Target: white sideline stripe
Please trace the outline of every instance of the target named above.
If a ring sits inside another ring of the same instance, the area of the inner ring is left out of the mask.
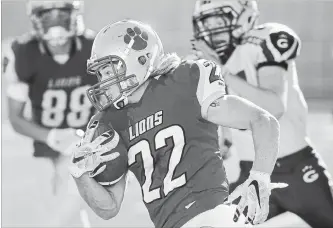
[[[88,215],[87,211],[83,209],[81,209],[80,212],[80,218],[84,228],[91,228],[91,226]]]

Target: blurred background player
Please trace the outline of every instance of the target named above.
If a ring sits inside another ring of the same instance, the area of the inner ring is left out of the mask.
[[[27,12],[33,27],[31,32],[13,40],[3,53],[3,70],[8,82],[7,91],[9,111],[9,119],[12,126],[17,133],[24,135],[33,139],[34,151],[33,155],[38,158],[47,158],[52,162],[55,171],[52,181],[54,194],[59,193],[59,187],[67,186],[68,176],[66,163],[68,159],[67,155],[62,152],[78,139],[77,129],[84,129],[93,113],[92,105],[86,95],[86,90],[97,81],[94,77],[87,77],[86,72],[86,62],[90,55],[94,34],[91,30],[85,29],[82,16],[83,10],[83,2],[79,1],[27,1]],[[24,108],[29,100],[31,104],[31,119],[24,117]]]
[[[296,222],[300,226],[309,226],[303,221],[287,211],[295,213],[313,227],[333,227],[333,216],[332,181],[317,153],[313,148],[307,134],[307,115],[308,111],[307,104],[299,87],[295,59],[299,56],[301,45],[300,40],[293,30],[285,25],[274,23],[268,23],[256,26],[256,22],[259,14],[256,1],[239,0],[241,1],[217,0],[207,1],[201,0],[196,2],[193,20],[195,47],[198,51],[197,54],[220,63],[225,66],[224,76],[230,93],[236,94],[249,100],[267,110],[279,119],[281,127],[281,136],[280,153],[271,180],[289,183],[289,187],[280,191],[276,191],[272,193],[269,218],[275,217],[262,225],[266,227],[271,224],[275,226],[289,226]],[[231,191],[245,180],[252,165],[253,144],[250,131],[236,131],[232,130],[234,144],[239,154],[241,173],[237,182],[231,185]]]

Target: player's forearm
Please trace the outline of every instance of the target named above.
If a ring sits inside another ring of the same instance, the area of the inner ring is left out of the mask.
[[[225,77],[227,85],[238,95],[250,101],[268,111],[277,118],[280,118],[283,114],[285,110],[284,106],[283,101],[279,95],[271,91],[255,87],[251,85],[245,81],[235,76],[231,75],[226,75]]]
[[[271,114],[254,104],[245,99],[232,95],[226,95],[214,101],[208,108],[206,119],[207,120],[213,123],[226,127],[238,129],[247,129],[252,131],[255,150],[256,151],[253,169],[260,172],[271,173],[277,158],[279,141],[279,122]]]
[[[255,156],[253,165],[252,169],[254,170],[271,174],[272,172],[277,158],[279,145],[279,124],[277,120],[273,116],[266,112],[262,111],[255,119],[251,121],[251,127],[253,139],[255,150]]]
[[[93,211],[100,217],[104,219],[110,219],[117,215],[118,211],[117,207],[117,203],[115,197],[107,191],[104,187],[97,183],[94,179],[89,177],[88,174],[84,174],[79,178],[74,178],[80,194],[81,196]]]
[[[45,143],[47,138],[48,132],[49,134],[49,129],[45,128],[34,123],[28,120],[27,120],[23,117],[14,116],[10,116],[9,119],[14,130],[18,133],[31,138],[35,140],[40,141]]]

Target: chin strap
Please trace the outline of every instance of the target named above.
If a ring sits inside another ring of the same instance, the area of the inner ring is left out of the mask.
[[[114,107],[117,109],[121,109],[125,107],[128,103],[128,97],[123,95],[122,96],[122,97],[118,99],[118,100],[113,103]]]

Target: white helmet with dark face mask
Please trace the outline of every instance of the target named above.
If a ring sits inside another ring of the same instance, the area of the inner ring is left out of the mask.
[[[219,55],[219,56],[224,64],[230,56],[235,47],[239,43],[240,37],[255,26],[259,13],[256,0],[197,0],[195,6],[193,17],[193,22],[194,38],[197,40],[202,40]]]
[[[127,97],[132,93],[149,78],[159,63],[159,61],[164,54],[163,47],[160,38],[150,26],[141,22],[132,20],[123,20],[107,26],[102,29],[97,35],[94,41],[90,58],[87,64],[87,72],[97,76],[99,80],[97,84],[88,89],[87,94],[92,103],[99,111],[104,110],[113,104],[118,109],[123,108],[128,102]]]
[[[84,26],[82,17],[83,9],[83,2],[70,0],[66,1],[34,1],[32,0],[27,2],[27,13],[31,20],[38,37],[43,40],[48,42],[49,45],[56,46],[63,45],[70,38],[83,32]]]

